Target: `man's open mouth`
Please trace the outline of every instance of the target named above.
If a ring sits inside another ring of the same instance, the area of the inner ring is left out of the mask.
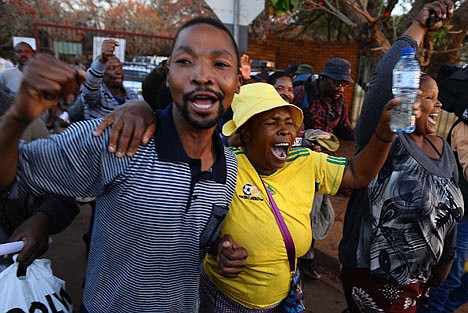
[[[217,102],[217,98],[213,96],[203,95],[196,95],[198,96],[191,97],[190,100],[193,103],[194,107],[200,110],[208,110]]]

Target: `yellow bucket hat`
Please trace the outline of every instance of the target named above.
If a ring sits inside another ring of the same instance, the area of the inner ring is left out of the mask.
[[[284,107],[289,107],[290,109],[294,125],[298,128],[302,124],[303,118],[302,110],[296,106],[285,101],[278,93],[272,85],[265,83],[252,83],[241,86],[240,93],[235,95],[232,103],[233,119],[224,124],[222,131],[223,135],[228,136],[232,135],[253,116],[260,113],[268,111],[275,108]]]

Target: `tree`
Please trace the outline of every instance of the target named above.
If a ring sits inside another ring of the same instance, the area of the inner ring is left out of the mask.
[[[365,0],[326,0],[322,1],[302,0],[268,0],[269,11],[259,18],[275,24],[266,28],[271,31],[275,27],[273,34],[301,38],[311,38],[322,40],[329,40],[352,39],[357,43],[361,51],[370,58],[372,64],[376,64],[386,52],[397,35],[403,31],[407,24],[420,10],[424,4],[434,0],[415,0],[412,4],[412,8],[407,14],[400,16],[391,16],[399,0],[390,0],[386,1],[380,0],[371,1]],[[430,35],[423,48],[423,53],[420,57],[422,65],[428,66],[430,74],[434,75],[442,63],[449,62],[456,63],[459,58],[459,47],[464,40],[468,29],[467,9],[468,0],[456,1],[457,8],[451,22],[443,29]],[[317,39],[316,34],[321,34]],[[312,30],[316,33],[311,35]]]

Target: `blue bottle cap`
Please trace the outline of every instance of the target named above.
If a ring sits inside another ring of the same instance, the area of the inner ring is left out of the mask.
[[[408,55],[415,54],[416,52],[416,48],[410,47],[403,47],[401,51],[401,54],[404,55]]]

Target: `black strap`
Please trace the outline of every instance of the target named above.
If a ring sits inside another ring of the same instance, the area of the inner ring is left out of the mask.
[[[432,141],[425,136],[423,136],[424,140],[426,140],[431,146],[438,155],[440,159],[441,157],[442,159],[442,155],[441,153],[437,148],[432,142]]]

